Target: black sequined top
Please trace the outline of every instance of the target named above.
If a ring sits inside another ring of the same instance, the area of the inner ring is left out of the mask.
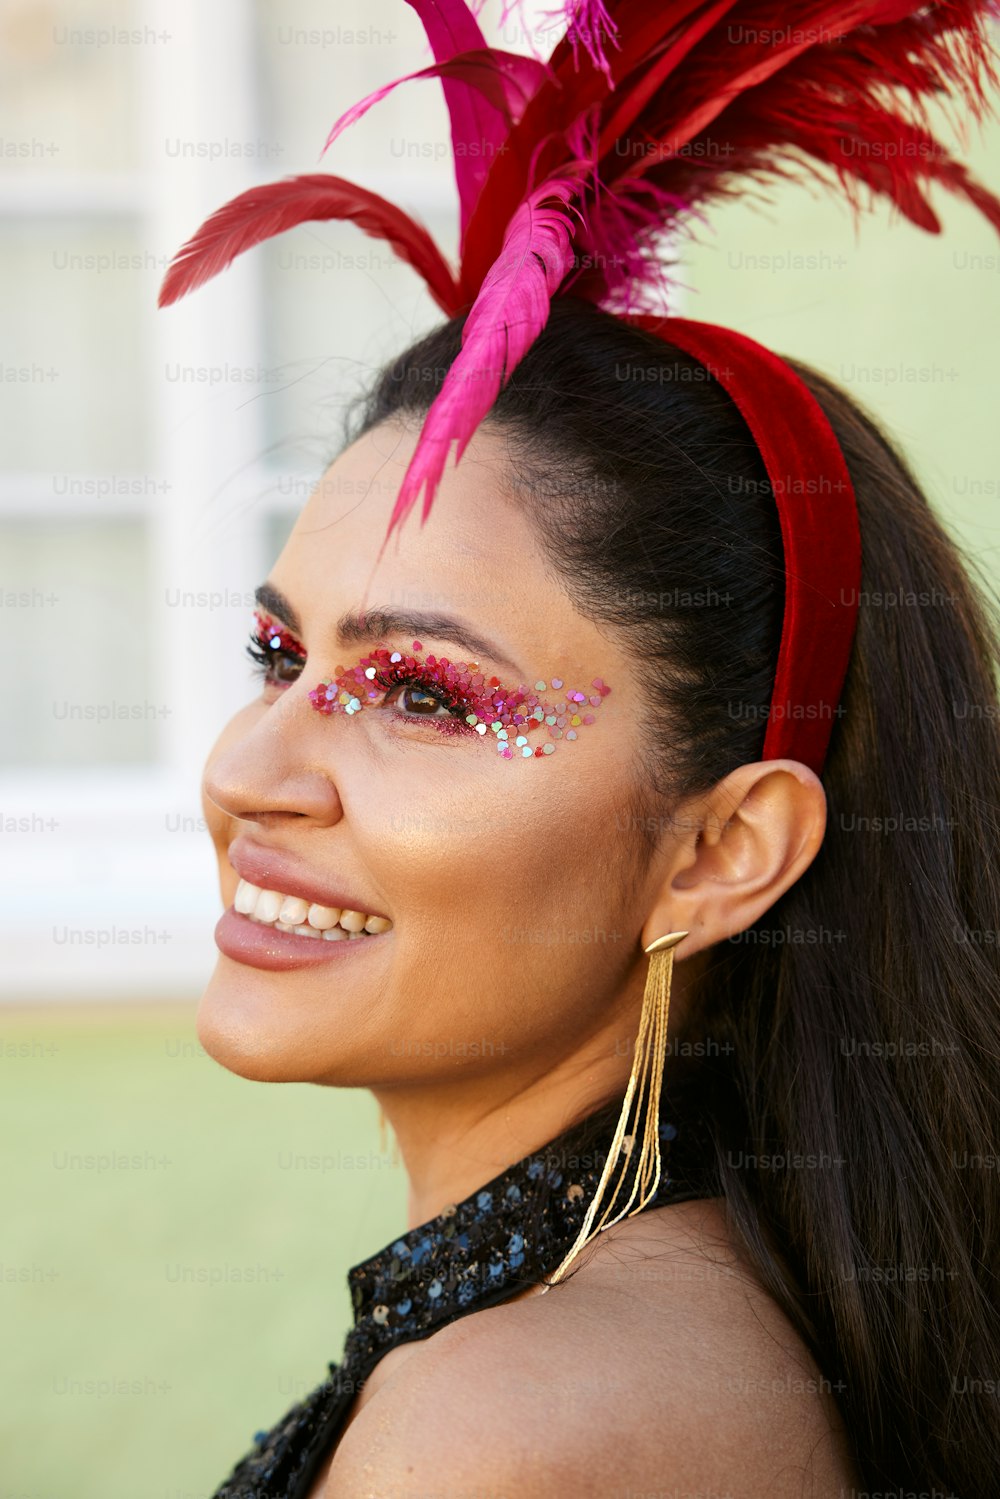
[[[507,1300],[551,1275],[574,1243],[602,1174],[621,1105],[616,1102],[601,1108],[428,1222],[410,1230],[347,1273],[354,1318],[340,1364],[329,1364],[329,1377],[269,1430],[256,1433],[253,1446],[211,1499],[306,1499],[337,1439],[357,1393],[383,1355],[395,1346],[426,1338],[457,1318]],[[716,1194],[711,1145],[696,1118],[681,1117],[664,1099],[660,1109],[661,1182],[644,1210]],[[623,1206],[632,1187],[638,1150],[616,1202]]]

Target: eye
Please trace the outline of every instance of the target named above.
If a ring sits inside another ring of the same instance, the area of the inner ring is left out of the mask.
[[[393,698],[402,711],[400,716],[428,719],[463,719],[468,705],[451,701],[429,683],[418,678],[392,684],[382,701],[382,706],[393,706]]]
[[[257,629],[251,632],[250,641],[246,648],[247,654],[254,663],[258,675],[262,677],[266,685],[290,686],[300,675],[306,659],[306,652],[291,635],[264,615],[256,613]]]
[[[250,642],[246,648],[248,656],[254,661],[257,672],[268,683],[290,685],[301,673],[306,658],[282,649],[272,649],[266,640],[252,632]]]

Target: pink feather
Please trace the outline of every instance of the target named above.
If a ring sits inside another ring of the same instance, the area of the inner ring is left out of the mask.
[[[607,40],[618,48],[617,29],[612,18],[602,0],[571,0],[563,8],[566,25],[566,37],[573,49],[576,64],[579,48],[586,52],[592,65],[604,73],[610,84],[612,80],[611,68],[603,46]]]
[[[586,54],[592,66],[603,73],[611,84],[611,70],[603,45],[607,41],[618,48],[618,29],[608,7],[600,0],[564,0],[561,4],[546,13],[546,18],[553,31],[561,22],[565,28],[563,41],[569,45],[576,67],[581,51]],[[523,11],[523,0],[505,0],[502,21],[506,21],[510,14]]]
[[[455,178],[459,198],[460,228],[462,238],[486,180],[491,160],[502,147],[508,128],[503,114],[465,79],[445,76],[443,80],[443,89],[451,126]],[[473,13],[464,0],[407,0],[420,19],[436,62],[445,64],[460,55],[489,50]],[[530,89],[538,83],[525,67],[518,76],[521,87]],[[529,58],[523,60],[528,66],[536,61]]]
[[[455,159],[481,158],[488,162],[492,151],[500,149],[508,131],[521,116],[528,101],[549,74],[545,64],[530,58],[496,49],[483,48],[475,52],[463,53],[399,78],[379,88],[348,109],[333,125],[323,149],[323,155],[344,131],[367,113],[369,109],[402,84],[421,79],[439,78],[446,82],[457,79],[478,92],[502,116],[505,127],[499,141],[463,140]]]
[[[812,171],[857,206],[860,189],[884,195],[923,230],[940,228],[927,191],[935,183],[963,196],[1000,230],[1000,203],[934,137],[927,105],[959,96],[977,118],[988,113],[984,83],[997,84],[987,30],[999,0],[706,0],[566,0],[560,8],[567,30],[547,63],[486,47],[474,10],[465,0],[408,0],[424,25],[435,63],[408,77],[440,77],[450,115],[462,228],[460,268],[455,276],[423,227],[380,197],[333,176],[315,175],[252,189],[215,213],[174,258],[160,293],[163,306],[210,278],[244,250],[307,219],[346,219],[387,242],[422,275],[439,306],[450,316],[469,308],[460,354],[432,405],[393,510],[387,538],[422,494],[424,520],[453,447],[460,459],[476,427],[547,320],[552,297],[569,291],[615,310],[640,308],[667,275],[660,249],[663,233],[684,230],[709,202],[735,194],[752,181]],[[376,91],[337,120],[327,145],[394,87],[401,79]]]
[[[572,201],[580,192],[580,180],[574,176],[548,180],[528,196],[510,223],[499,257],[491,269],[464,326],[461,351],[453,363],[426,418],[419,442],[402,481],[385,538],[403,519],[426,487],[422,519],[427,516],[454,442],[458,462],[474,432],[515,367],[548,321],[551,301],[572,265],[574,225]]]

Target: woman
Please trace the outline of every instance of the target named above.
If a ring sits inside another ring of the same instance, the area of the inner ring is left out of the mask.
[[[979,1499],[999,1472],[996,1124],[1000,812],[996,639],[976,589],[901,457],[857,405],[816,373],[721,331],[600,310],[591,266],[567,268],[566,245],[594,244],[613,220],[571,161],[574,115],[563,113],[562,157],[529,185],[532,254],[546,276],[543,316],[500,253],[472,283],[471,306],[395,360],[376,382],[351,440],[317,487],[263,588],[251,650],[262,671],[262,694],[228,725],[208,760],[204,789],[226,911],[216,932],[222,955],[199,1012],[200,1040],[222,1064],[249,1078],[369,1087],[393,1126],[410,1179],[410,1228],[350,1273],[356,1321],[341,1364],[243,1459],[217,1496],[740,1494],[741,1499],[917,1491]],[[847,66],[867,104],[893,62],[919,92],[914,56],[938,61],[945,17],[912,26],[895,8],[878,33],[842,19],[837,47],[810,60],[813,88]],[[590,106],[612,72],[601,124],[643,94],[667,34],[603,49],[586,6],[576,40],[594,50],[573,75]],[[168,301],[289,220],[265,213],[255,190],[257,225],[218,245],[250,205],[237,199],[184,250]],[[424,486],[432,518],[390,549],[383,540]],[[763,106],[749,83],[732,130],[759,141]],[[945,175],[941,156],[890,183],[916,214],[916,176]],[[864,603],[900,589],[926,606],[886,610]],[[704,55],[670,82],[708,91]],[[464,275],[476,251],[475,206],[464,221]],[[483,328],[504,338],[500,364],[483,357]],[[639,239],[617,218],[631,278]],[[801,78],[790,50],[783,114]],[[502,213],[502,247],[516,246],[515,217]],[[565,50],[551,60],[564,90],[571,76]],[[973,6],[951,24],[977,36]],[[733,47],[715,38],[718,71]],[[452,55],[470,50],[453,24]]]

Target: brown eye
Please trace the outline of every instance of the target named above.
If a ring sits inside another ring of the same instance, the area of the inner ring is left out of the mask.
[[[397,689],[399,694],[397,702],[402,711],[415,716],[432,717],[437,715],[450,716],[449,710],[443,701],[435,695],[414,684],[400,684]]]
[[[270,654],[269,669],[269,677],[283,684],[289,684],[295,681],[301,673],[304,663],[302,658],[293,656],[283,651],[275,651]]]
[[[252,634],[250,643],[246,648],[247,653],[266,684],[291,685],[301,673],[306,657],[281,649],[272,649],[268,640],[259,634]]]

